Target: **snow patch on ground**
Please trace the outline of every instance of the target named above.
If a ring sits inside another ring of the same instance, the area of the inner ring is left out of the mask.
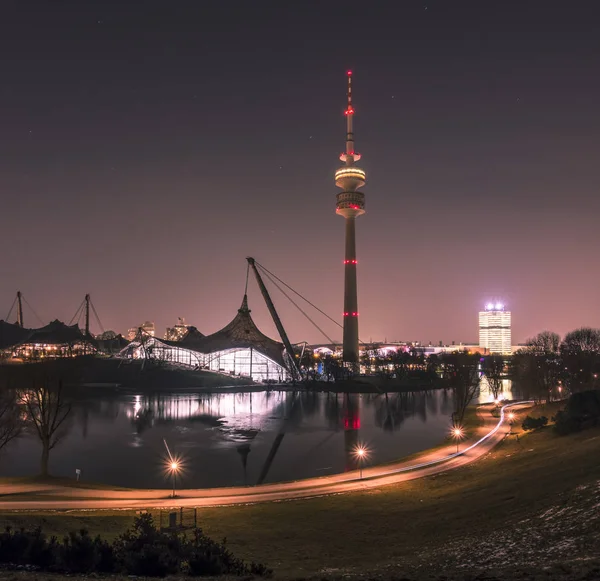
[[[579,486],[570,493],[558,497],[555,505],[533,517],[522,520],[510,528],[499,529],[484,537],[463,537],[445,545],[444,549],[437,553],[439,557],[453,567],[466,569],[519,566],[545,566],[552,562],[569,561],[584,557],[600,545],[600,480],[586,485]],[[424,552],[421,557],[426,558],[428,554]]]

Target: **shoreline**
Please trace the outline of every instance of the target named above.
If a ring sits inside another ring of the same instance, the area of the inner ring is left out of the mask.
[[[504,438],[504,408],[515,406],[530,406],[532,402],[513,402],[503,405],[500,419],[481,412],[490,410],[493,404],[484,404],[477,407],[477,416],[483,420],[482,425],[474,428],[473,438],[465,441],[465,448],[455,453],[455,443],[444,444],[387,464],[363,467],[360,477],[358,470],[326,476],[308,478],[300,480],[254,486],[198,489],[180,489],[173,499],[170,489],[130,489],[91,484],[83,486],[73,482],[65,483],[35,481],[0,484],[0,510],[21,510],[114,509],[158,507],[217,506],[258,503],[297,499],[370,489],[439,473],[468,464],[482,457]]]
[[[143,366],[135,361],[124,364],[122,360],[111,357],[105,358],[82,356],[77,358],[49,360],[44,362],[12,363],[0,363],[0,379],[8,386],[31,380],[35,375],[54,376],[63,380],[65,385],[71,388],[107,391],[119,391],[136,390],[145,392],[158,390],[175,392],[181,390],[202,393],[233,393],[269,390],[303,391],[346,393],[399,393],[442,389],[447,386],[439,377],[394,379],[375,375],[328,381],[307,380],[295,383],[254,383],[245,378],[225,375],[207,371],[167,366]]]

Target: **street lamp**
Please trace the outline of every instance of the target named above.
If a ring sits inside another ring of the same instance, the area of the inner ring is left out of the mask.
[[[508,417],[510,424],[511,425],[512,425],[515,417],[515,414],[513,412],[509,412]]]
[[[452,430],[452,435],[456,440],[456,445],[457,449],[456,452],[458,455],[459,449],[459,443],[462,438],[463,438],[464,434],[463,428],[459,426],[455,426]]]
[[[368,453],[367,449],[363,446],[359,445],[355,450],[355,455],[358,460],[360,473],[360,478],[362,481],[363,473],[362,474],[363,467],[363,462],[366,457],[367,457]]]
[[[176,460],[172,460],[169,464],[168,468],[171,472],[172,476],[173,492],[173,498],[175,498],[176,479],[176,475],[180,468],[179,464]]]

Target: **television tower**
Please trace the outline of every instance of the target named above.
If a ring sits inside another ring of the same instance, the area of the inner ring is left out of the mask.
[[[355,219],[365,213],[365,195],[357,190],[366,184],[366,175],[364,171],[356,166],[355,162],[359,161],[361,157],[355,150],[354,144],[353,123],[354,110],[352,103],[352,72],[348,71],[347,107],[345,111],[347,127],[346,138],[346,151],[340,155],[340,160],[346,164],[335,172],[335,183],[337,187],[342,188],[342,192],[337,194],[336,213],[345,218],[345,247],[344,270],[345,275],[344,290],[343,333],[343,360],[356,370],[359,358],[358,312],[357,289],[357,268],[355,230]]]

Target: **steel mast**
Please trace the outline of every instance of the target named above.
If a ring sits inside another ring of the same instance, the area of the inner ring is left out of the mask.
[[[17,319],[16,323],[19,327],[24,328],[23,317],[22,298],[22,294],[19,290],[17,293]]]
[[[294,379],[300,379],[301,375],[297,364],[294,352],[286,332],[277,313],[273,302],[256,267],[254,258],[248,256],[247,258],[248,263],[252,268],[263,297],[284,345],[286,351],[291,361],[290,366],[290,371]]]

